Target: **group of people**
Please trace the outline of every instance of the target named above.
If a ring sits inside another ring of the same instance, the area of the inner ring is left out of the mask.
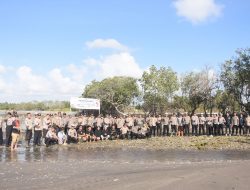
[[[44,116],[38,113],[35,114],[27,113],[24,120],[25,130],[25,135],[26,147],[29,147],[32,141],[35,146],[45,145],[49,146],[53,144],[64,144],[90,142],[103,140],[126,139],[140,139],[158,136],[189,136],[208,135],[212,136],[225,135],[250,135],[250,116],[241,114],[233,113],[232,116],[229,112],[224,116],[221,114],[213,114],[204,116],[203,114],[197,115],[195,112],[191,117],[188,113],[180,114],[165,114],[164,116],[158,115],[157,116],[153,115],[146,117],[139,115],[116,116],[108,115],[104,117],[100,115],[96,117],[92,114],[91,115],[81,114],[73,115],[59,112],[54,114],[47,114]],[[17,144],[21,129],[21,123],[16,112],[7,112],[7,118],[0,120],[0,145],[3,145],[2,123],[5,122],[6,128],[6,132],[5,145],[13,150],[17,148]]]

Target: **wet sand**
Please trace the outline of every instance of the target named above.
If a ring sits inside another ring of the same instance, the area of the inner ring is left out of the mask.
[[[250,190],[250,173],[250,151],[210,151],[187,151],[181,150],[177,151],[173,150],[166,151],[158,150],[115,148],[100,148],[82,149],[74,145],[69,146],[56,146],[47,148],[43,147],[32,148],[28,149],[20,148],[15,152],[10,152],[8,149],[0,148],[0,189],[6,190],[53,189],[69,190],[78,189],[102,189],[106,190],[115,189],[187,189],[199,190],[222,189],[237,189]]]
[[[237,189],[248,190],[250,186],[249,178],[250,162],[248,161],[225,162],[219,163],[214,162],[210,163],[173,164],[153,163],[149,164],[127,163],[119,163],[87,161],[65,162],[58,161],[56,162],[34,162],[30,163],[26,162],[22,163],[9,163],[1,164],[0,181],[0,189],[10,190],[49,189],[73,190],[74,189],[102,189],[106,190],[115,189],[187,189],[199,190],[202,189],[206,190],[215,189]]]

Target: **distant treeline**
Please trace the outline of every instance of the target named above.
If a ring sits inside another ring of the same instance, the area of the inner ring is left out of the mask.
[[[67,101],[44,101],[40,102],[36,101],[32,101],[32,102],[13,103],[3,102],[5,103],[0,103],[0,110],[28,110],[32,111],[33,110],[50,111],[69,111],[70,109],[70,103]]]

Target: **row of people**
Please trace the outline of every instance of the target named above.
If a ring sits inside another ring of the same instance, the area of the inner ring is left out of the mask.
[[[199,117],[196,113],[190,117],[187,113],[183,114],[167,114],[164,116],[159,115],[157,116],[142,117],[141,115],[135,116],[128,115],[128,116],[113,117],[110,115],[103,117],[100,114],[98,117],[83,115],[68,115],[64,113],[62,115],[60,112],[56,114],[47,114],[43,117],[39,114],[32,115],[31,113],[27,113],[24,123],[26,128],[26,133],[25,138],[27,147],[30,146],[30,142],[33,136],[33,145],[40,145],[42,139],[42,143],[45,144],[45,140],[48,131],[52,126],[57,136],[60,131],[64,131],[65,134],[67,134],[72,125],[77,131],[81,126],[85,134],[90,127],[93,132],[97,131],[98,128],[104,131],[111,128],[116,132],[117,136],[123,136],[129,138],[139,135],[142,130],[146,137],[147,136],[159,136],[180,135],[178,136],[189,135],[240,135],[244,134],[249,135],[250,131],[250,115],[245,116],[241,113],[238,117],[236,113],[231,116],[228,112],[224,118],[222,114],[215,114],[204,116],[202,113]],[[13,122],[18,118],[16,113],[8,113],[7,117],[4,121],[6,122],[6,146],[10,146],[11,142],[13,127],[14,126]],[[0,143],[2,142],[1,131],[0,129]],[[146,128],[143,126],[149,126]]]

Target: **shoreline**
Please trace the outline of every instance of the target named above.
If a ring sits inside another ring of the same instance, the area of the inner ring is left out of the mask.
[[[94,142],[86,142],[74,144],[60,145],[52,145],[49,147],[61,146],[76,147],[83,150],[85,149],[108,148],[112,149],[121,148],[133,149],[156,150],[239,150],[243,151],[246,150],[250,150],[250,136],[218,136],[214,137],[206,136],[186,136],[182,137],[172,136],[170,137],[153,137],[146,139],[136,139],[130,140],[126,139],[122,140],[120,139],[114,140],[110,140]],[[24,134],[21,134],[19,142],[18,149],[21,147],[25,148],[24,138]],[[4,146],[0,146],[0,148],[4,148]]]

